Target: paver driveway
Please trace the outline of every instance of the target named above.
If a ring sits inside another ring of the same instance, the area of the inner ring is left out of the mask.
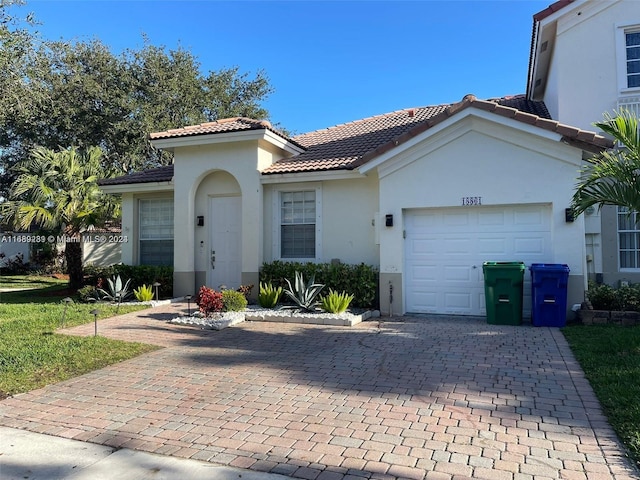
[[[637,478],[637,473],[625,458],[562,334],[557,329],[487,325],[484,319],[439,317],[380,319],[349,328],[248,322],[216,333],[163,323],[178,305],[140,312],[100,322],[102,335],[159,344],[166,348],[89,374],[0,402],[1,425],[120,447],[124,447],[312,479],[369,478],[412,478],[565,479]],[[93,324],[69,330],[73,334],[92,334]]]

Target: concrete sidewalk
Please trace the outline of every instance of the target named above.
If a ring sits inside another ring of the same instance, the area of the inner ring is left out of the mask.
[[[56,480],[60,479],[73,480],[143,480],[147,479],[162,480],[188,479],[193,480],[207,479],[226,480],[279,480],[288,478],[280,475],[215,465],[207,462],[160,455],[127,449],[117,449],[110,447],[4,427],[0,427],[0,480]]]

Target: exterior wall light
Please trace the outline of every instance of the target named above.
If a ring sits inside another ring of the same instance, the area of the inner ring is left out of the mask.
[[[385,226],[388,227],[392,227],[393,225],[393,214],[386,214],[385,217]]]

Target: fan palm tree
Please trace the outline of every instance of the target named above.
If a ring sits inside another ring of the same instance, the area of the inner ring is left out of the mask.
[[[572,208],[576,216],[584,212],[588,208],[596,205],[599,209],[604,205],[612,205],[626,207],[629,212],[635,211],[640,212],[640,138],[638,117],[629,110],[621,109],[615,115],[605,114],[603,122],[593,124],[613,138],[620,147],[605,151],[589,159],[587,165],[582,169],[578,184],[572,200]]]
[[[32,152],[30,157],[16,166],[18,176],[12,187],[9,200],[0,205],[4,220],[11,223],[18,229],[29,229],[33,224],[65,237],[65,257],[69,278],[70,289],[82,286],[83,276],[81,235],[88,227],[99,225],[118,214],[119,206],[112,197],[102,193],[97,184],[99,178],[108,176],[101,166],[102,151],[95,146],[83,151],[72,148],[58,151],[37,147]]]

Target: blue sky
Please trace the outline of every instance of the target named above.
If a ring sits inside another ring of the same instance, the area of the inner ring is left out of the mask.
[[[120,0],[102,1],[28,0],[25,9],[35,14],[42,37],[49,39],[82,40],[99,39],[117,53],[127,48],[140,49],[145,34],[152,44],[174,48],[179,45],[192,51],[200,61],[203,72],[234,66],[251,75],[261,68],[266,72],[275,91],[265,103],[272,121],[295,133],[301,133],[403,108],[456,102],[468,93],[487,98],[525,92],[533,15],[552,2],[531,0],[511,1],[335,1],[166,1]]]

